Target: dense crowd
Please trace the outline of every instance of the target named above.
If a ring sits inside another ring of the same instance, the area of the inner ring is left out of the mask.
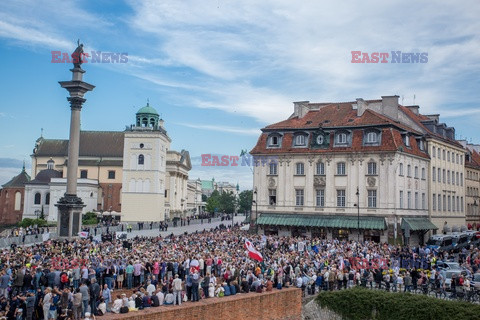
[[[333,290],[359,285],[380,287],[384,285],[406,290],[424,282],[432,282],[442,286],[442,273],[437,271],[436,264],[442,260],[455,259],[473,275],[480,266],[480,252],[477,248],[465,249],[459,253],[437,252],[424,247],[406,247],[366,242],[345,241],[273,236],[249,235],[238,229],[217,229],[175,236],[147,238],[137,237],[129,241],[97,242],[90,238],[71,241],[50,240],[33,246],[5,249],[1,252],[0,273],[0,315],[9,319],[80,319],[89,318],[91,313],[96,315],[131,312],[141,309],[221,297],[254,291],[259,293],[293,286],[301,288],[304,294],[313,294],[321,290]],[[263,257],[263,261],[257,261],[250,258],[244,246],[247,236]]]

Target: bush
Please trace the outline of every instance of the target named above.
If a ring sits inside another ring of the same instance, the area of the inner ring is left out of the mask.
[[[37,219],[25,218],[20,222],[19,221],[18,226],[21,227],[25,228],[31,226],[38,225],[38,227],[40,227],[47,226],[48,224],[46,220],[42,219]]]
[[[408,293],[395,293],[377,290],[372,290],[359,287],[346,290],[327,292],[322,292],[317,296],[316,301],[323,308],[327,308],[335,312],[340,315],[345,319],[352,320],[366,320],[370,319],[387,320],[393,319],[400,320],[414,320],[433,319],[438,320],[449,319],[460,319],[464,320],[473,319],[479,319],[480,309],[479,305],[466,302],[450,301],[442,300],[427,296]]]
[[[92,212],[87,212],[82,218],[82,224],[85,225],[95,225],[99,222],[98,221],[96,213]]]

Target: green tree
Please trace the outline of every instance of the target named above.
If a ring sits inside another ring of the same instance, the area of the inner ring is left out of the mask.
[[[221,212],[229,213],[233,213],[235,211],[236,203],[236,199],[235,195],[231,192],[223,192],[220,196],[220,202]]]
[[[239,211],[242,212],[246,212],[251,211],[253,196],[253,191],[251,190],[243,190],[239,195]]]
[[[211,213],[215,212],[215,208],[216,209],[219,211],[221,210],[220,205],[220,195],[218,191],[216,190],[214,190],[206,202],[206,211]]]
[[[207,201],[208,197],[204,194],[202,194],[202,201],[205,202]]]

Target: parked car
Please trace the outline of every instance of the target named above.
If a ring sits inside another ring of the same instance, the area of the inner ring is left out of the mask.
[[[479,247],[480,245],[480,232],[476,231],[468,231],[464,232],[466,233],[468,237],[469,245],[473,245],[475,247]]]
[[[452,277],[455,273],[455,275],[457,278],[463,274],[464,274],[464,271],[462,270],[446,270],[448,271],[443,271],[442,274],[445,279],[445,284],[446,290],[450,290],[451,286]]]
[[[441,251],[448,251],[453,249],[453,240],[451,236],[449,235],[432,235],[426,244],[428,248],[433,249],[435,249]]]
[[[441,270],[462,270],[462,269],[459,263],[455,262],[445,261],[437,261],[437,268],[439,268]]]

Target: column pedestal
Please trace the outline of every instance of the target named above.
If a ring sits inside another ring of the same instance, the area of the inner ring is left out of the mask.
[[[65,196],[59,199],[58,203],[54,205],[58,207],[58,213],[57,228],[59,237],[69,237],[67,238],[78,236],[78,234],[81,230],[82,224],[82,211],[85,206],[80,198],[75,195],[71,195],[65,194]]]

